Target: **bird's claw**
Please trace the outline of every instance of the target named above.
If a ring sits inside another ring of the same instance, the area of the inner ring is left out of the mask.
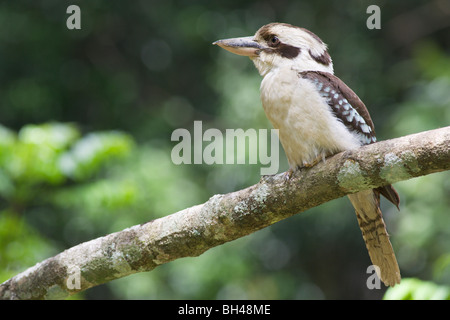
[[[290,169],[287,170],[284,174],[284,179],[286,182],[290,180],[294,172],[294,170],[290,168]]]
[[[284,179],[285,181],[289,181],[291,179],[295,172],[296,171],[300,170],[302,168],[299,166],[294,167],[296,168],[290,168],[285,172],[284,173]]]

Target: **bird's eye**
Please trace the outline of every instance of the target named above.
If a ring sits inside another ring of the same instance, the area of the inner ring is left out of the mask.
[[[270,40],[270,46],[274,46],[273,47],[278,45],[280,42],[279,38],[277,36],[273,36]]]

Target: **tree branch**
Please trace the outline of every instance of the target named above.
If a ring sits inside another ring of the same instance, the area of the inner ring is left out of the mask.
[[[160,265],[182,257],[197,256],[209,249],[252,233],[298,213],[326,202],[355,192],[450,169],[450,127],[443,128],[367,145],[355,150],[342,152],[311,168],[299,170],[288,180],[281,174],[262,178],[259,183],[242,190],[223,195],[215,195],[203,204],[192,207],[162,218],[139,225],[80,244],[37,264],[0,285],[0,299],[54,299],[63,298],[94,286],[138,272],[150,271]]]

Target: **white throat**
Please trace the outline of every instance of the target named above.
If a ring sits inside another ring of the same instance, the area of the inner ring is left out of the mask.
[[[289,59],[278,56],[277,55],[261,53],[260,56],[251,59],[261,76],[265,77],[269,72],[275,72],[281,69],[285,70],[289,69],[293,70],[297,72],[310,71],[320,71],[329,73],[334,74],[333,65],[331,61],[328,65],[318,63],[307,56],[301,54],[297,57],[293,59]]]

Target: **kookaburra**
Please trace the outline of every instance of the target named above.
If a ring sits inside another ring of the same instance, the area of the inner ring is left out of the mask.
[[[368,111],[364,104],[354,92],[341,80],[333,74],[333,65],[325,43],[316,35],[306,29],[283,23],[271,23],[260,28],[254,36],[219,40],[215,44],[233,53],[250,57],[263,78],[261,84],[261,98],[263,107],[268,118],[279,133],[279,138],[289,162],[288,177],[299,168],[312,166],[331,155],[367,144],[376,142],[374,126]],[[372,262],[381,280],[387,285],[392,286],[400,282],[400,271],[389,238],[380,208],[380,193],[399,208],[399,197],[392,185],[382,187],[347,195],[355,209],[358,222]]]

